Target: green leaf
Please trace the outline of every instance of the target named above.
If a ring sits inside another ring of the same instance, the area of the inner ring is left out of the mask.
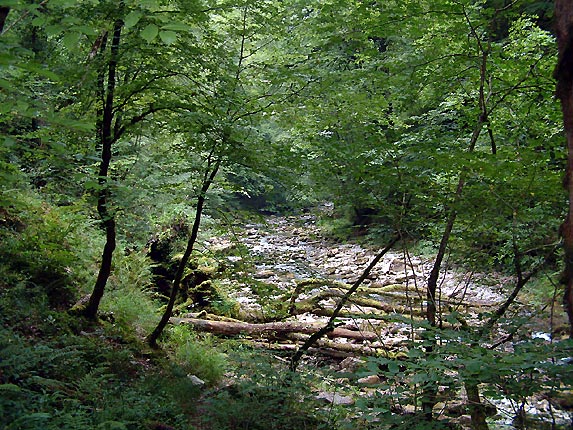
[[[20,63],[16,65],[21,69],[36,73],[41,76],[43,76],[56,81],[61,79],[60,78],[57,74],[43,68],[39,65],[34,63]]]
[[[126,425],[122,422],[116,421],[105,421],[107,422],[100,423],[97,428],[99,429],[112,430],[125,430],[127,429]]]
[[[91,36],[95,36],[99,34],[95,29],[89,26],[85,25],[79,25],[81,26],[76,26],[74,29],[75,31],[85,35]]]
[[[163,31],[164,30],[183,31],[188,31],[192,30],[192,27],[186,24],[179,22],[173,22],[162,26]]]
[[[126,17],[124,21],[124,25],[126,29],[128,29],[134,26],[138,23],[142,16],[142,12],[138,11],[131,11]]]
[[[102,187],[99,183],[99,182],[93,180],[89,180],[85,182],[84,186],[85,190],[92,190],[97,191],[102,189]]]
[[[55,6],[59,6],[65,9],[77,5],[77,2],[74,0],[52,0],[51,3],[51,5]]]
[[[50,25],[45,28],[46,34],[49,37],[57,35],[63,32],[64,30],[64,26],[60,25]]]
[[[47,20],[45,16],[37,16],[39,17],[35,17],[32,21],[32,25],[38,27],[43,27],[45,24]]]
[[[72,51],[76,49],[79,42],[79,40],[81,36],[81,34],[77,32],[70,32],[65,34],[62,40],[63,45],[69,50]]]
[[[159,36],[163,42],[164,43],[168,45],[169,45],[173,43],[177,40],[177,33],[176,33],[172,31],[159,31]]]
[[[388,364],[388,372],[392,374],[396,374],[400,373],[400,368],[399,364],[395,361],[389,361]]]
[[[18,386],[14,384],[0,384],[0,391],[8,391],[19,392],[23,390]]]
[[[159,28],[154,24],[149,24],[143,29],[141,33],[141,37],[149,43],[151,43],[157,36],[159,32]]]
[[[3,144],[4,147],[7,148],[11,148],[15,146],[16,145],[16,141],[13,139],[9,137],[5,137]],[[1,389],[3,385],[0,385],[0,387]]]

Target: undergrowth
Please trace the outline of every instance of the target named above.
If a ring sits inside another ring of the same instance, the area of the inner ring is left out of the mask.
[[[0,428],[7,429],[82,429],[91,428],[138,429],[150,427],[152,422],[160,422],[171,425],[184,426],[187,419],[175,395],[171,391],[170,375],[155,376],[164,371],[153,366],[136,351],[118,343],[98,330],[80,335],[64,334],[50,338],[27,337],[4,327],[0,331]]]

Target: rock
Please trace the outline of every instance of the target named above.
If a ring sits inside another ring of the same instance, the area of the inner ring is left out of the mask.
[[[257,228],[249,228],[245,233],[249,236],[254,237],[259,235],[259,232]]]
[[[373,385],[378,384],[382,381],[378,375],[371,375],[359,379],[356,381],[360,384],[369,385]]]
[[[348,396],[343,396],[337,393],[321,392],[315,398],[318,400],[323,400],[328,403],[335,405],[352,405],[355,403],[354,399]]]
[[[210,245],[210,250],[214,252],[226,252],[231,250],[235,248],[236,247],[236,243],[228,240],[223,239],[218,242],[212,243]]]
[[[273,276],[274,276],[275,273],[273,271],[269,270],[262,270],[254,274],[254,278],[257,279],[267,279]]]
[[[553,405],[563,410],[568,411],[573,411],[573,391],[569,390],[567,391],[559,392],[553,395],[553,397],[549,397],[549,399]]]
[[[193,385],[198,386],[204,386],[206,383],[195,375],[189,374],[188,373],[187,377]]]
[[[342,372],[355,372],[359,366],[364,362],[360,359],[355,357],[348,357],[343,360],[339,363],[338,370]]]
[[[436,406],[438,410],[443,410],[444,414],[450,417],[460,417],[468,412],[467,406],[464,402],[456,401],[455,402],[451,402],[446,405],[442,404],[437,404]]]
[[[395,274],[404,273],[404,272],[407,268],[407,267],[404,263],[403,259],[401,259],[395,258],[391,263],[388,269],[389,272]]]

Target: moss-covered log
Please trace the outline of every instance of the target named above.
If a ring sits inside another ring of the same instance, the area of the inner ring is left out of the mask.
[[[193,318],[171,318],[171,322],[175,324],[189,324],[196,330],[209,332],[214,334],[227,336],[248,335],[254,337],[261,337],[277,339],[286,338],[294,333],[310,335],[318,331],[322,326],[322,324],[311,324],[296,322],[279,322],[256,324],[233,321],[217,321]],[[379,336],[376,332],[351,330],[344,328],[336,328],[328,334],[328,338],[341,338],[352,339],[358,341],[375,341],[379,340]]]

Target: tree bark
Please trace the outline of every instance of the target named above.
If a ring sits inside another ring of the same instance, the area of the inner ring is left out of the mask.
[[[563,303],[568,316],[570,329],[569,330],[570,337],[573,338],[573,5],[571,0],[555,0],[555,21],[559,53],[558,62],[554,75],[557,80],[556,95],[561,102],[567,147],[567,164],[564,185],[567,190],[569,199],[568,212],[560,230],[563,241],[565,260],[565,265],[562,280],[565,286]]]
[[[212,158],[215,147],[214,145],[211,153],[208,158],[202,185],[197,200],[197,204],[195,217],[190,236],[184,253],[179,263],[177,271],[172,284],[172,289],[169,301],[160,321],[155,329],[147,338],[148,344],[153,348],[158,348],[157,340],[170,320],[184,274],[185,269],[188,263],[198,236],[201,220],[203,210],[207,193],[217,174],[221,164],[221,156],[214,160]]]
[[[114,214],[109,207],[109,201],[110,191],[108,181],[108,173],[112,158],[112,145],[114,141],[113,129],[114,113],[114,103],[116,80],[116,72],[119,60],[119,51],[122,29],[124,24],[122,19],[115,20],[107,74],[107,85],[104,104],[101,114],[101,119],[98,125],[98,143],[101,148],[101,158],[98,175],[98,193],[97,210],[106,234],[106,238],[99,270],[94,288],[87,305],[83,311],[83,315],[91,319],[96,318],[100,302],[103,296],[107,282],[111,273],[113,254],[116,247],[116,226]],[[99,83],[103,86],[103,81],[100,74]]]
[[[473,430],[488,430],[486,409],[485,405],[481,402],[478,383],[473,381],[471,382],[466,382],[465,386],[468,402],[471,420],[471,426]]]
[[[170,321],[176,324],[190,324],[195,330],[208,332],[219,335],[230,336],[245,334],[255,337],[276,338],[284,338],[293,333],[310,334],[314,334],[322,328],[322,324],[311,324],[296,322],[277,322],[256,324],[236,321],[217,321],[194,318],[182,317],[184,318],[171,318]],[[344,328],[336,328],[325,335],[330,338],[343,338],[364,341],[374,341],[379,340],[379,336],[376,332],[351,330]]]
[[[3,6],[5,7],[0,7],[0,34],[2,33],[4,28],[5,22],[10,11],[10,9],[11,8]]]

